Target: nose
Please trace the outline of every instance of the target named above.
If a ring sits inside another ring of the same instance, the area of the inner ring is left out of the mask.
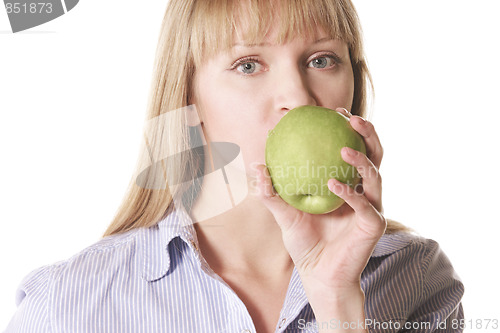
[[[276,73],[277,77],[275,82],[276,84],[274,88],[275,90],[274,97],[275,110],[285,113],[296,107],[304,105],[317,105],[317,102],[313,94],[307,81],[305,73],[304,74],[300,68],[289,66],[278,73]]]

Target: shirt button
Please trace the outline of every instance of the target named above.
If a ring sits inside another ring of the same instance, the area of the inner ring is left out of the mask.
[[[280,323],[279,328],[282,328],[286,321],[286,318],[283,318]]]
[[[245,329],[240,332],[242,333],[250,333],[252,332],[248,329]]]
[[[198,248],[195,242],[193,241],[191,241],[191,243],[193,247],[197,252],[198,250]]]

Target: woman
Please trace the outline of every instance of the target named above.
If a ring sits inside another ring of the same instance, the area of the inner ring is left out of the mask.
[[[288,1],[170,0],[160,35],[142,153],[127,195],[117,215],[102,240],[68,260],[36,270],[25,279],[18,293],[19,309],[6,332],[214,332],[391,331],[457,331],[455,324],[463,317],[461,302],[463,286],[437,243],[411,234],[407,228],[383,216],[379,169],[382,157],[382,148],[373,125],[365,120],[367,91],[370,80],[363,54],[360,25],[352,3],[346,0]],[[363,180],[363,189],[359,193],[333,179],[328,183],[329,189],[345,200],[345,204],[333,212],[322,215],[306,214],[287,205],[274,191],[264,163],[264,152],[267,133],[290,109],[307,104],[328,107],[344,114],[368,145],[366,155],[343,148],[342,155],[345,161],[356,167]]]

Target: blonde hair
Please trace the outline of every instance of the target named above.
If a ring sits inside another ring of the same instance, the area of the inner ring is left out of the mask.
[[[372,81],[364,56],[361,27],[354,5],[348,0],[296,0],[292,1],[248,0],[244,2],[240,0],[170,0],[164,16],[159,36],[144,130],[144,140],[141,147],[135,173],[132,178],[123,201],[104,236],[123,232],[136,228],[154,226],[172,209],[173,198],[180,193],[190,193],[186,186],[172,187],[166,183],[180,183],[184,179],[192,179],[200,176],[200,157],[190,147],[197,136],[190,132],[186,112],[172,112],[189,106],[192,93],[192,81],[196,68],[202,64],[203,60],[231,47],[243,19],[247,29],[244,38],[250,43],[259,43],[275,22],[279,23],[276,43],[285,43],[295,36],[314,36],[320,26],[330,37],[341,39],[348,44],[355,83],[355,89],[351,113],[367,118],[367,100]],[[406,231],[405,226],[389,220],[387,232]],[[273,13],[278,13],[287,19],[277,20]],[[164,158],[177,154],[175,159]]]

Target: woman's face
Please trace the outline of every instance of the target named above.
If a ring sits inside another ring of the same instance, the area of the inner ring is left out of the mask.
[[[261,45],[248,45],[242,40],[236,40],[232,49],[205,60],[201,67],[197,68],[194,79],[194,95],[192,101],[200,113],[204,133],[209,141],[230,142],[239,145],[242,153],[246,171],[248,176],[254,176],[256,164],[265,164],[265,146],[267,134],[289,110],[302,105],[317,105],[333,109],[343,107],[350,110],[352,105],[354,89],[354,78],[347,45],[343,41],[332,39],[321,33],[317,39],[297,38],[284,45],[271,44],[275,36],[268,36]]]

